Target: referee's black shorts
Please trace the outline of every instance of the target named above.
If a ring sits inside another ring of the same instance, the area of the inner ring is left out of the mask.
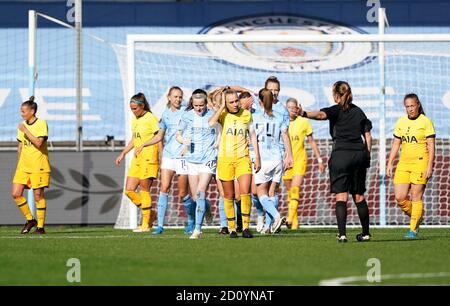
[[[362,195],[366,190],[365,184],[366,178],[367,153],[365,151],[355,150],[338,150],[332,152],[329,162],[329,169],[331,188],[331,193],[337,193],[348,192],[351,194],[358,194]]]

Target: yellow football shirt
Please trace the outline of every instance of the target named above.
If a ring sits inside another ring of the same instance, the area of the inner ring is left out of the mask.
[[[424,158],[428,159],[427,138],[431,137],[435,137],[435,132],[433,124],[429,118],[421,114],[415,119],[410,119],[406,116],[400,118],[395,125],[394,133],[394,137],[399,138],[402,142],[400,158],[400,161],[408,162],[412,162],[424,159]]]
[[[24,172],[29,173],[46,173],[50,172],[50,165],[48,155],[47,143],[48,133],[48,128],[47,123],[44,119],[37,118],[33,123],[29,124],[25,121],[23,123],[27,129],[34,136],[40,138],[44,138],[44,142],[40,148],[37,148],[28,138],[22,131],[18,130],[17,140],[22,143],[22,147],[17,168]]]
[[[146,112],[145,114],[140,117],[133,116],[132,121],[133,144],[135,149],[154,137],[155,133],[157,133],[159,129],[159,121],[157,117],[150,112]],[[144,158],[146,162],[151,163],[158,163],[158,144],[145,147],[138,156],[138,158]]]
[[[218,157],[223,161],[232,161],[238,158],[249,156],[249,132],[252,128],[252,115],[248,110],[240,109],[238,113],[234,114],[230,113],[225,109],[219,118],[219,123],[222,127],[221,140]]]
[[[310,123],[308,119],[301,117],[297,117],[296,119],[290,122],[289,129],[289,133],[293,154],[294,161],[297,160],[306,155],[306,151],[304,145],[304,140],[306,136],[312,135],[313,131]]]

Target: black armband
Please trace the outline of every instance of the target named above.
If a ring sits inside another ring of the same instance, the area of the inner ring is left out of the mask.
[[[307,118],[307,112],[306,111],[302,111],[301,117],[303,117]]]

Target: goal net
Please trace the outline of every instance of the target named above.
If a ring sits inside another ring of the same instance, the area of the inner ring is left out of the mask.
[[[381,198],[380,155],[388,156],[394,127],[396,120],[405,114],[403,103],[404,95],[412,92],[417,93],[423,104],[426,114],[433,121],[437,132],[435,172],[427,185],[424,198],[425,210],[424,225],[447,225],[450,218],[449,196],[450,180],[449,174],[450,160],[450,129],[448,123],[450,116],[450,40],[427,42],[414,38],[409,42],[391,40],[384,42],[385,95],[382,91],[379,42],[374,39],[349,41],[347,37],[356,35],[335,35],[331,41],[320,41],[315,34],[309,42],[307,36],[272,36],[264,41],[244,40],[242,35],[231,36],[215,41],[206,35],[189,36],[189,39],[178,36],[128,36],[128,58],[126,48],[117,48],[116,52],[123,75],[126,79],[125,94],[126,130],[130,129],[129,97],[136,92],[144,92],[151,102],[153,112],[159,117],[167,104],[166,95],[170,86],[180,86],[184,92],[184,100],[188,101],[193,90],[200,88],[210,91],[219,86],[238,85],[257,93],[268,77],[274,75],[281,81],[281,88],[279,99],[282,104],[290,97],[296,98],[305,110],[317,110],[334,104],[331,92],[331,85],[338,80],[345,80],[351,85],[355,104],[362,108],[373,123],[374,144],[371,165],[367,175],[367,195],[372,224],[383,225],[404,225],[410,223],[395,202],[392,179],[386,178],[385,199]],[[328,171],[319,174],[317,161],[313,157],[310,146],[306,143],[308,155],[308,170],[301,190],[299,210],[300,225],[315,225],[322,226],[335,224],[334,197],[330,192]],[[166,218],[167,226],[182,226],[185,222],[185,215],[178,195],[177,182],[173,180]],[[319,146],[322,157],[327,161],[331,152],[331,145],[328,122],[311,121],[314,136]],[[136,213],[127,199],[123,197],[121,210],[115,227],[126,228],[136,224]],[[218,192],[214,181],[208,191],[208,198],[212,205],[214,225],[218,225]],[[359,221],[355,205],[349,200],[348,223],[358,225]],[[287,193],[282,183],[280,208],[282,215],[287,213]],[[151,191],[155,208],[157,201],[159,182],[153,184]],[[386,148],[380,147],[380,134],[385,136]],[[385,125],[380,131],[380,121],[385,118]],[[252,219],[255,223],[256,213],[253,207]],[[381,100],[385,100],[385,108],[381,108]]]

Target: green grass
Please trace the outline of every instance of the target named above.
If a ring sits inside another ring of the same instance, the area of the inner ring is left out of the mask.
[[[353,276],[365,276],[369,269],[366,265],[368,258],[378,258],[381,262],[381,275],[395,275],[390,279],[383,280],[380,284],[450,284],[450,273],[440,277],[433,276],[395,279],[398,274],[450,272],[450,229],[422,229],[420,239],[411,241],[403,239],[406,229],[372,229],[373,241],[361,244],[354,240],[357,230],[350,230],[348,244],[338,244],[335,239],[335,229],[304,229],[289,232],[285,230],[278,236],[265,236],[255,235],[254,239],[231,239],[218,235],[216,230],[205,230],[201,240],[192,241],[179,230],[167,230],[163,235],[155,237],[147,233],[138,234],[123,230],[115,230],[110,227],[47,227],[47,236],[37,237],[19,235],[20,227],[0,227],[0,285],[72,285],[65,280],[68,269],[66,265],[68,258],[78,258],[81,263],[81,285],[317,285],[321,280]],[[351,284],[369,285],[367,281],[355,280]]]

